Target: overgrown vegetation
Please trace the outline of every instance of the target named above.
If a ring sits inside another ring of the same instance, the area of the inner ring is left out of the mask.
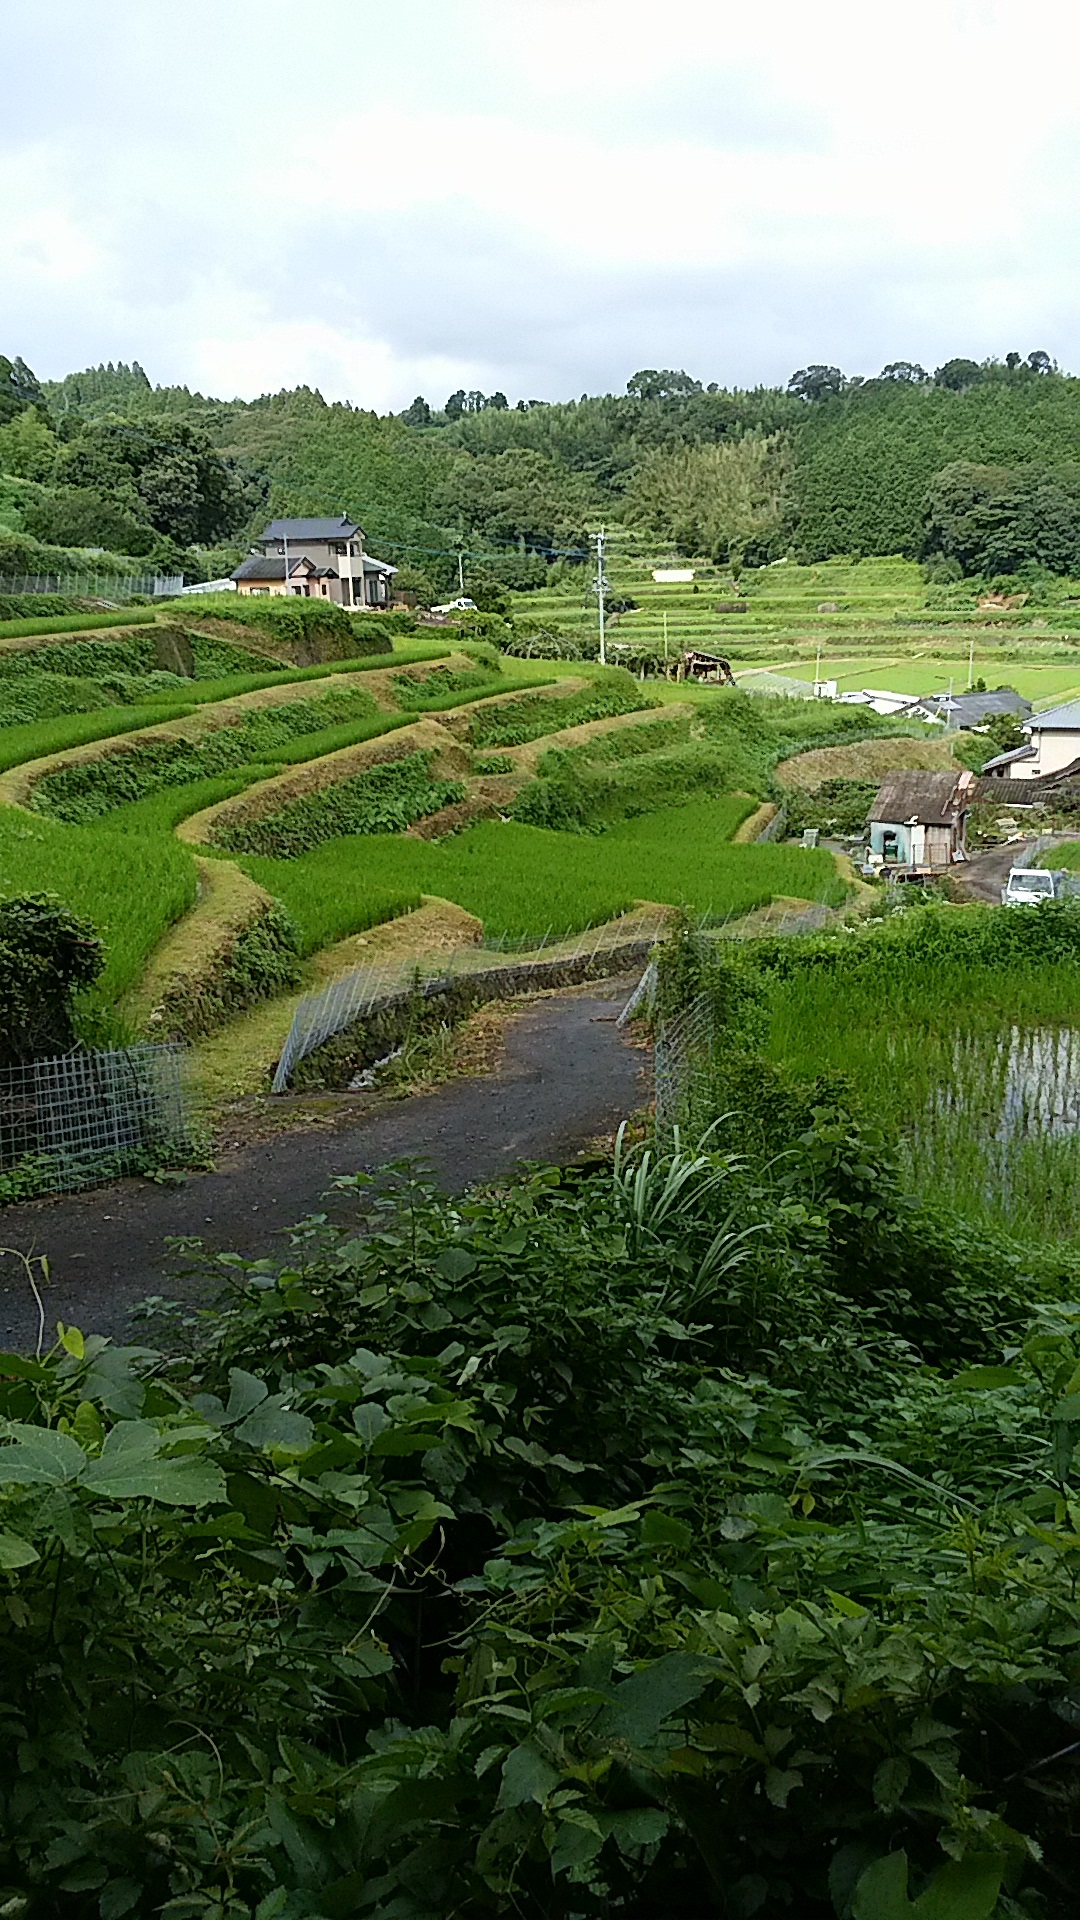
[[[226,816],[213,829],[214,844],[227,850],[287,861],[309,852],[328,841],[355,834],[398,834],[416,821],[465,796],[461,782],[437,778],[433,770],[434,751],[421,751],[379,764],[294,799],[274,811],[233,821]]]
[[[653,704],[628,673],[613,669],[600,680],[594,680],[586,687],[570,694],[551,697],[539,694],[527,695],[483,708],[470,717],[468,739],[475,748],[490,748],[521,745],[557,730],[644,709]]]

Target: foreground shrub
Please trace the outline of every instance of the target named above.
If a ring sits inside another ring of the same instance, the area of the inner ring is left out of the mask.
[[[1070,1382],[1080,1357],[1077,1309],[1037,1303],[1048,1276],[993,1262],[981,1288],[954,1295],[947,1332],[1008,1320],[1009,1364],[988,1331],[966,1371],[929,1368],[903,1294],[878,1270],[857,1308],[828,1282],[831,1227],[808,1204],[813,1152],[790,1184],[761,1185],[728,1154],[619,1155],[593,1172],[534,1170],[500,1192],[451,1202],[399,1172],[396,1191],[348,1181],[362,1215],[339,1230],[306,1222],[280,1262],[219,1261],[226,1292],[181,1360],[62,1329],[46,1360],[5,1357],[0,1387],[0,1558],[9,1582],[0,1703],[18,1761],[0,1786],[0,1871],[7,1901],[88,1920],[112,1913],[266,1916],[615,1915],[891,1920],[908,1895],[959,1920],[1072,1915],[1072,1696],[1080,1679]]]
[[[69,1051],[76,1044],[73,999],[93,984],[104,968],[104,949],[95,928],[48,895],[21,894],[0,901],[0,1067],[16,1066]]]

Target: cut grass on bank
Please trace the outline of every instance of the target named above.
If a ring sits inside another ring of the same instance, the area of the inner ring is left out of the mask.
[[[483,921],[486,937],[520,940],[584,928],[615,916],[639,899],[686,905],[692,913],[719,917],[750,910],[780,895],[840,902],[846,891],[829,854],[773,845],[731,847],[730,837],[755,804],[743,796],[727,795],[624,821],[598,837],[569,834],[512,823],[485,822],[440,842],[385,835],[342,838],[292,861],[245,857],[241,863],[267,889],[286,903],[300,930],[306,953],[413,906],[424,892],[450,899]]]

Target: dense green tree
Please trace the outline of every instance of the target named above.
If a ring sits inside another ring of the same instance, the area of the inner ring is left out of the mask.
[[[4,425],[30,406],[37,406],[43,415],[47,413],[47,404],[39,382],[20,355],[12,360],[0,353],[0,426]]]
[[[421,427],[430,425],[432,418],[432,411],[426,399],[421,395],[417,395],[408,407],[399,416],[404,424],[411,427]]]
[[[0,1067],[10,1067],[69,1051],[76,1044],[73,997],[94,983],[104,967],[104,951],[96,929],[47,895],[19,895],[0,902]]]
[[[934,480],[925,503],[925,551],[955,559],[967,574],[1013,574],[1032,562],[1059,574],[1080,570],[1080,472],[1074,470],[1052,475],[1035,468],[1008,469],[961,462],[950,463]]]
[[[58,463],[57,478],[68,486],[95,491],[115,499],[135,519],[146,521],[157,532],[184,545],[214,542],[246,524],[263,491],[217,453],[204,433],[183,423],[160,430],[151,426],[116,420],[85,423],[69,434]]]
[[[643,461],[626,492],[626,516],[691,554],[710,553],[720,562],[743,559],[748,549],[761,550],[781,531],[786,510],[791,451],[787,437],[753,434],[715,444],[654,453]]]
[[[25,529],[34,538],[51,545],[76,548],[99,547],[113,552],[140,556],[149,553],[154,544],[154,531],[145,522],[141,523],[116,499],[91,488],[65,486],[50,492],[45,497],[26,506],[23,513]]]
[[[39,482],[46,482],[51,478],[55,466],[58,443],[45,415],[37,405],[32,405],[17,414],[4,426],[0,426],[0,471]]]
[[[839,368],[820,364],[813,364],[795,372],[788,381],[787,392],[797,399],[809,402],[815,402],[835,397],[844,391],[846,384],[845,377]]]
[[[645,369],[634,374],[627,382],[627,394],[636,400],[665,400],[698,393],[702,390],[701,383],[682,370],[665,370]]]
[[[898,361],[885,366],[878,377],[881,380],[889,380],[909,385],[926,385],[932,378],[921,365],[907,361]]]
[[[984,369],[973,360],[964,358],[954,358],[935,370],[934,380],[937,385],[954,391],[961,391],[979,382],[984,376]]]
[[[516,542],[524,549],[547,551],[555,547],[580,546],[585,542],[589,517],[589,492],[578,476],[567,473],[540,453],[513,447],[487,460],[460,453],[434,494],[432,510],[445,526],[458,526],[496,544]]]

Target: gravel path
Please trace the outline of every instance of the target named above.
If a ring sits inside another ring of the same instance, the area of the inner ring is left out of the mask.
[[[519,1160],[569,1160],[593,1137],[611,1129],[645,1097],[642,1053],[627,1043],[613,1023],[631,982],[615,980],[587,993],[541,999],[522,1011],[507,1029],[504,1061],[496,1075],[454,1081],[431,1092],[393,1103],[335,1131],[286,1134],[222,1157],[214,1170],[173,1189],[133,1180],[81,1195],[11,1207],[0,1213],[2,1247],[49,1257],[50,1275],[45,1297],[47,1331],[59,1320],[124,1338],[131,1306],[150,1293],[178,1296],[183,1290],[167,1269],[162,1241],[168,1236],[200,1235],[210,1247],[259,1256],[273,1252],[276,1233],[323,1206],[322,1197],[333,1178],[407,1156],[423,1159],[448,1189],[457,1191],[500,1174]],[[0,1260],[0,1344],[11,1350],[31,1349],[37,1337],[37,1312],[15,1260]]]
[[[973,855],[967,863],[953,869],[961,888],[973,899],[996,905],[1001,903],[1001,890],[1007,880],[1010,869],[1018,860],[1027,842],[1014,842]]]

